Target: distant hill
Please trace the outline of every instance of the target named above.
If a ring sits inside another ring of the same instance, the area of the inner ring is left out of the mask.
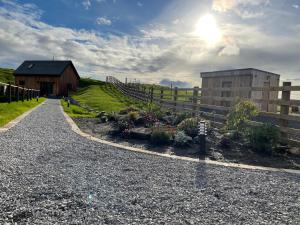
[[[13,74],[14,70],[13,69],[1,68],[0,69],[0,82],[6,83],[10,82],[14,83],[14,78]]]

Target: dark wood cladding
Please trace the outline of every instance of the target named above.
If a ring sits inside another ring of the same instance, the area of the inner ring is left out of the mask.
[[[76,73],[71,65],[68,65],[64,71],[61,75],[27,75],[21,75],[15,74],[15,79],[16,85],[19,85],[23,83],[21,82],[25,82],[25,85],[21,85],[27,88],[38,89],[40,89],[40,86],[41,82],[46,82],[53,83],[53,95],[56,96],[67,96],[68,92],[68,86],[70,91],[76,91],[78,85],[79,79]]]

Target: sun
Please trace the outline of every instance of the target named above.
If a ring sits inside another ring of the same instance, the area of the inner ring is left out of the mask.
[[[196,32],[195,30],[196,35],[200,37],[203,40],[210,46],[212,46],[216,44],[221,40],[222,36],[221,31],[214,16],[210,14],[208,14],[201,17],[196,24]]]

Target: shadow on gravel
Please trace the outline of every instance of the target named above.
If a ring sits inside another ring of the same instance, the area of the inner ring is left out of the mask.
[[[195,185],[197,189],[206,189],[206,188],[208,184],[207,170],[207,166],[206,163],[201,162],[198,162],[197,166],[196,164],[195,179]],[[202,155],[198,158],[201,160],[205,160],[205,155]]]

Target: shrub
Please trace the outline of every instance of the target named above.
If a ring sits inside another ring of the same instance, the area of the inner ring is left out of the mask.
[[[192,117],[191,113],[183,112],[185,113],[181,113],[177,115],[176,116],[174,121],[174,125],[178,125],[180,123],[184,120],[188,118],[191,118]]]
[[[103,123],[107,122],[109,120],[109,116],[105,111],[101,111],[96,117],[100,118],[100,121]]]
[[[271,124],[263,124],[256,127],[252,127],[248,129],[248,135],[249,142],[253,149],[259,152],[264,153],[272,153],[277,146],[279,142],[280,133],[279,128]]]
[[[119,111],[119,114],[123,115],[127,114],[131,112],[138,111],[138,109],[134,107],[130,106],[131,107],[128,107]]]
[[[162,129],[162,128],[157,127],[155,128],[154,128],[151,134],[151,139],[150,139],[152,144],[157,145],[164,145],[170,143],[171,138],[171,134],[168,132]]]
[[[184,120],[177,126],[178,130],[183,131],[184,131],[185,134],[193,138],[197,136],[198,134],[198,123],[200,122],[200,118],[195,117],[193,118],[189,118]]]
[[[250,120],[253,117],[258,115],[259,111],[258,109],[253,102],[246,100],[248,101],[241,101],[236,104],[228,114],[227,117],[226,125],[225,126],[225,130],[230,131],[228,130],[233,130],[243,134],[245,131],[246,125]]]
[[[140,114],[136,111],[133,111],[128,113],[129,120],[134,121],[136,121],[138,119],[139,115]]]
[[[156,114],[150,113],[145,113],[144,116],[144,121],[146,126],[148,127],[152,127],[155,123],[159,122],[159,121],[155,115]]]
[[[145,106],[145,110],[146,114],[152,114],[157,118],[162,118],[164,115],[163,110],[162,112],[161,107],[157,106],[157,105],[152,103],[148,103],[146,107]]]
[[[130,129],[131,127],[131,125],[128,121],[124,120],[119,120],[117,123],[117,127],[120,132],[122,132],[127,129]]]
[[[179,146],[180,147],[189,145],[192,140],[192,138],[191,137],[186,135],[183,131],[178,131],[175,135],[174,141],[176,146]]]
[[[117,121],[118,116],[117,115],[115,112],[112,112],[107,115],[109,116],[107,116],[109,121]]]
[[[124,129],[121,133],[121,137],[127,139],[130,137],[131,133],[130,129]]]

